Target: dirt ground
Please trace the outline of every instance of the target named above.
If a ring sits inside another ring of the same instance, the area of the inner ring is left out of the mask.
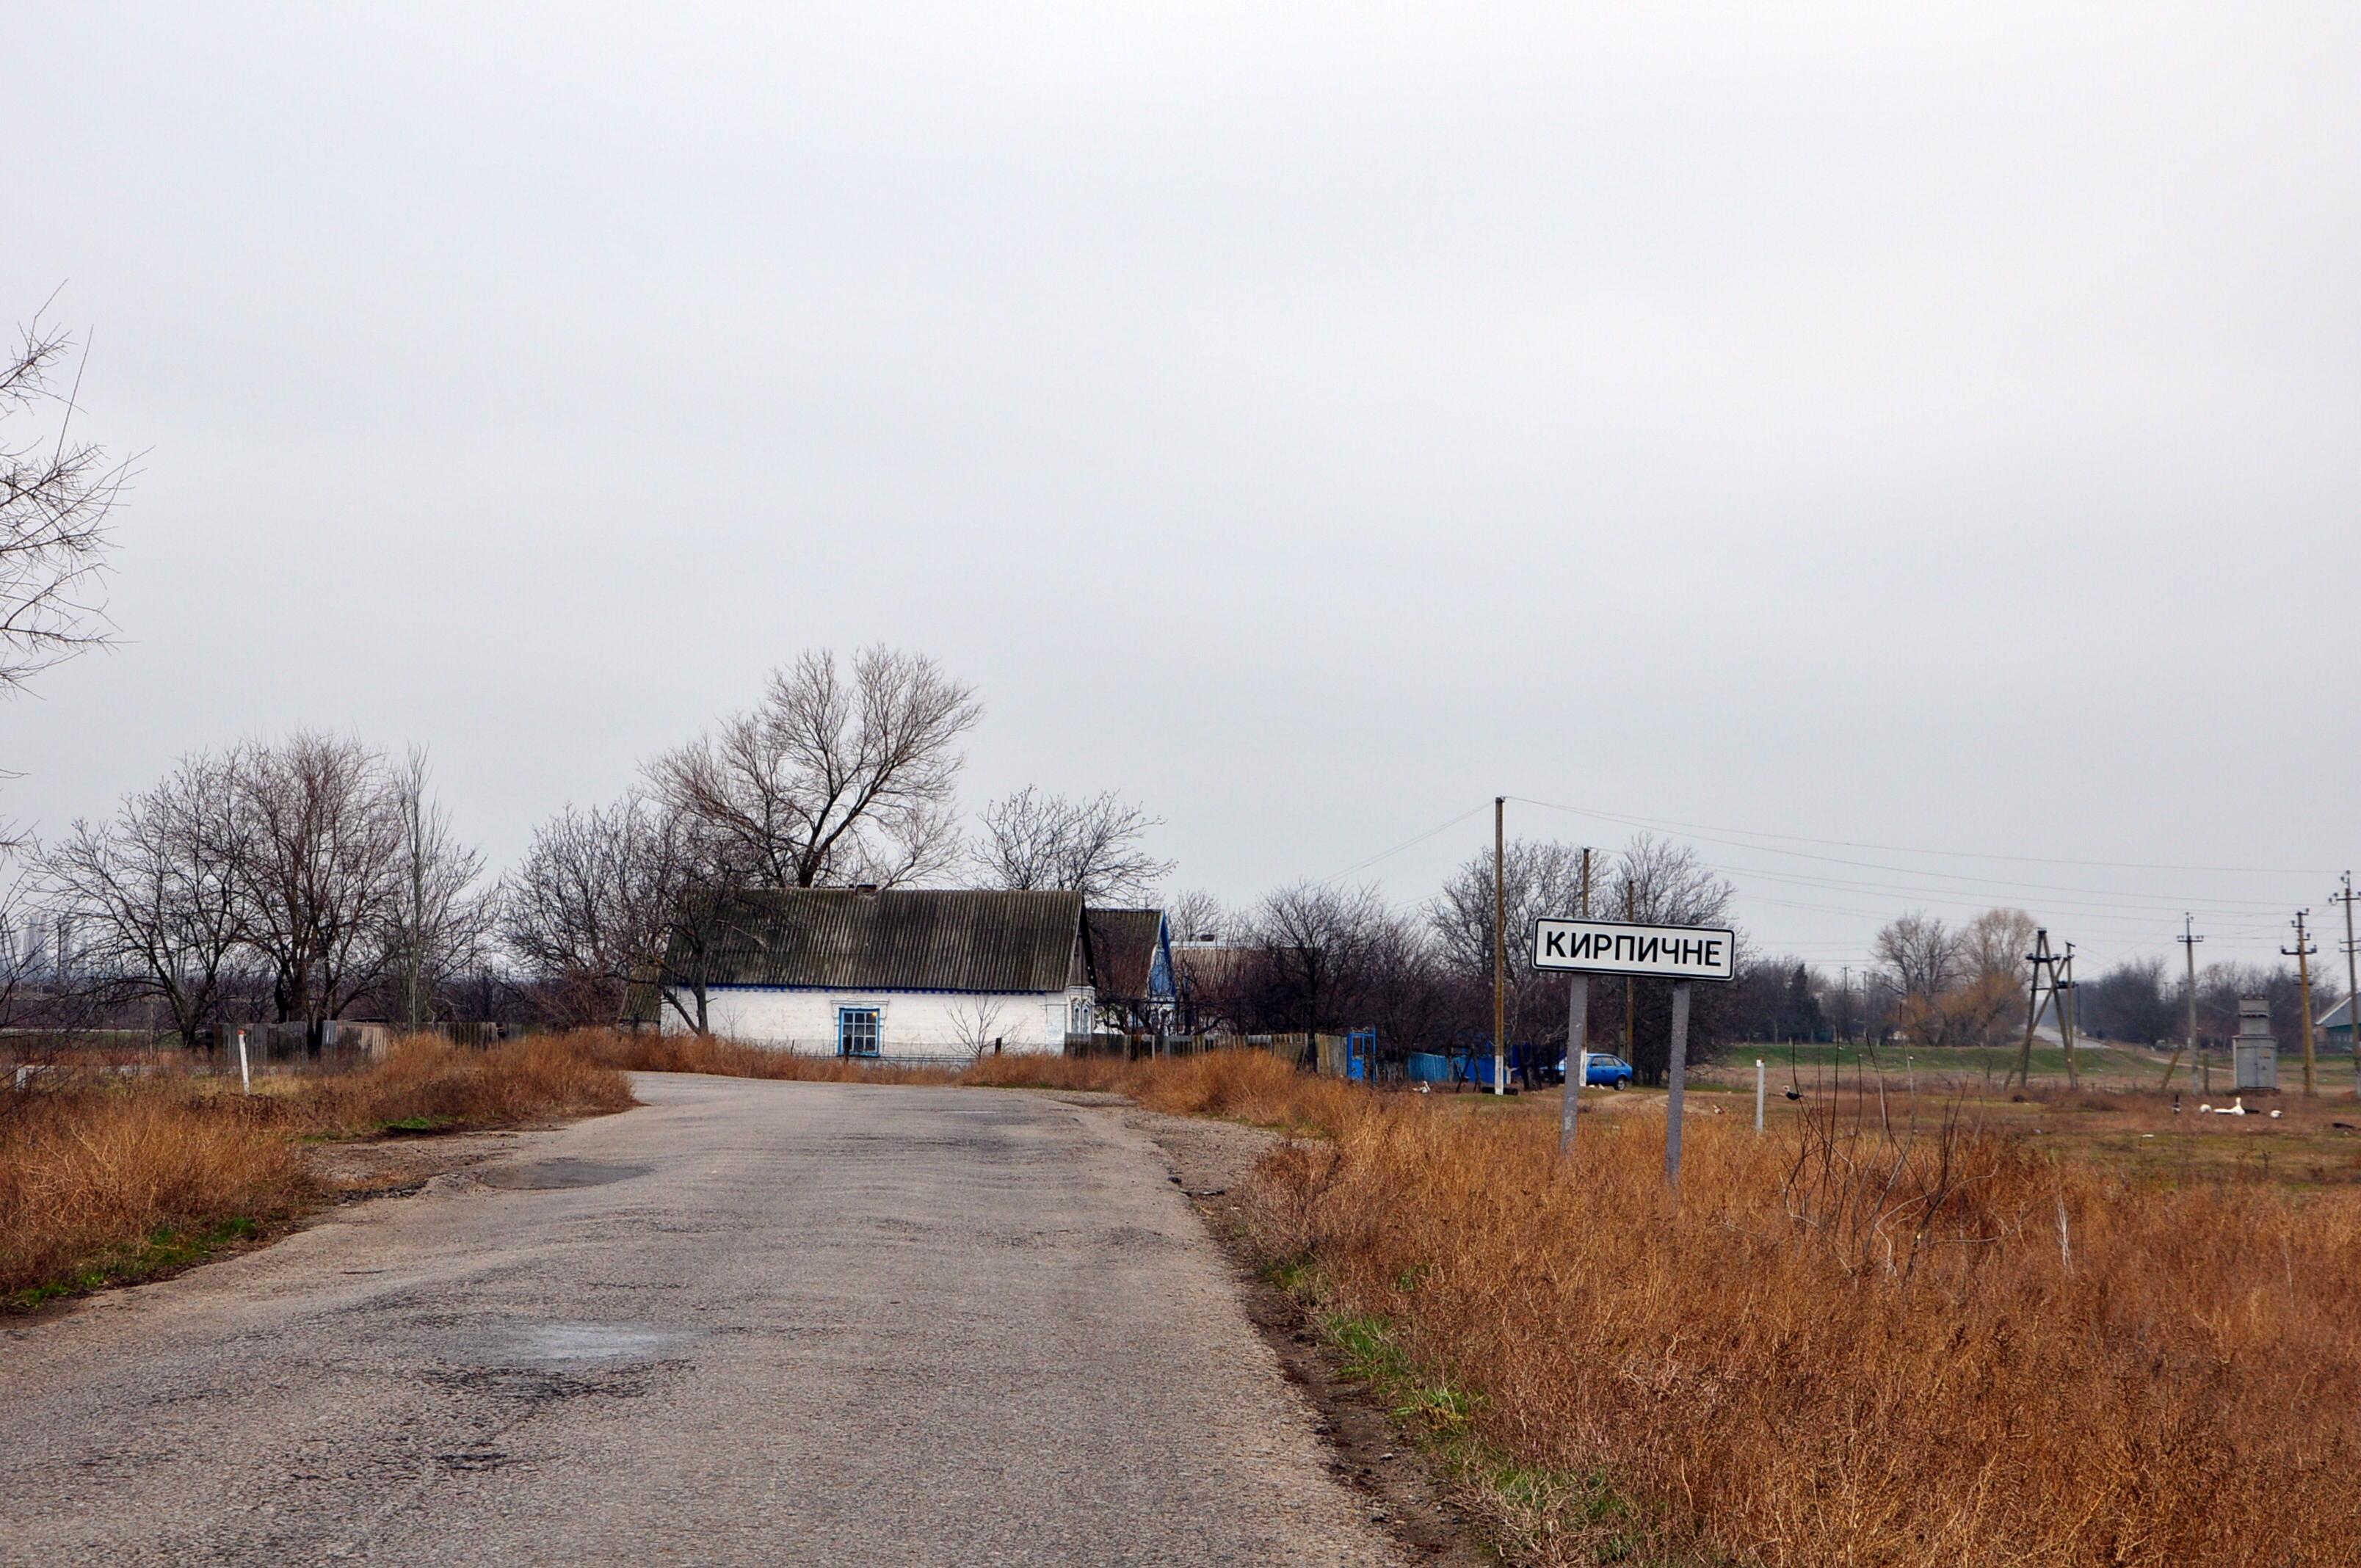
[[[364,1140],[319,1141],[302,1145],[300,1149],[309,1172],[341,1203],[413,1194],[438,1175],[464,1169],[509,1155],[519,1141],[538,1127],[489,1132],[440,1135],[395,1135]]]

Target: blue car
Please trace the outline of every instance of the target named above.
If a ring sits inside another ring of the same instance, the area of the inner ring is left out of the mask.
[[[1592,1051],[1587,1057],[1585,1084],[1590,1087],[1606,1087],[1619,1091],[1629,1085],[1634,1079],[1634,1069],[1619,1057]],[[1555,1075],[1559,1081],[1565,1081],[1566,1062],[1561,1057]]]

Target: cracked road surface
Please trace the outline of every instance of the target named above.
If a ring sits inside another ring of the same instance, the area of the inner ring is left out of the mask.
[[[0,1561],[9,1563],[857,1564],[1396,1563],[1398,1550],[1359,1497],[1333,1480],[1309,1414],[1244,1316],[1225,1265],[1150,1143],[1108,1110],[1028,1093],[638,1075],[644,1108],[518,1139],[513,1160],[438,1179],[417,1196],[352,1206],[279,1245],[152,1286],[99,1296],[60,1320],[12,1324],[0,1340]]]

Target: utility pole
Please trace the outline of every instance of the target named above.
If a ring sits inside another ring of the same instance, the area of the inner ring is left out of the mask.
[[[1841,965],[1840,970],[1841,976],[1840,992],[1842,1002],[1839,1034],[1846,1042],[1850,1043],[1850,965]]]
[[[2050,950],[2046,928],[2037,928],[2036,949],[2026,957],[2032,969],[2028,1000],[2028,1014],[2018,1065],[2015,1071],[2021,1087],[2029,1090],[2030,1063],[2036,1027],[2042,1003],[2042,983],[2045,973],[2051,979],[2050,992],[2053,1003],[2057,1000],[2056,979],[2057,959]]]
[[[2177,940],[2184,946],[2187,959],[2186,1024],[2186,1047],[2190,1055],[2193,1077],[2199,1072],[2203,1062],[2197,1037],[2197,989],[2194,947],[2205,938],[2193,933],[2193,915],[2184,913],[2184,934]],[[2203,1077],[2202,1091],[2210,1095],[2210,1063],[2202,1067]],[[2167,1080],[2168,1086],[2170,1075],[2168,1068]]]
[[[1580,1091],[1587,1082],[1587,1021],[1589,976],[1580,973],[1569,975],[1568,1022],[1565,1060],[1567,1069],[1562,1093],[1561,1155],[1570,1156],[1574,1147]],[[1583,847],[1578,913],[1587,920],[1590,912],[1590,847]]]
[[[2333,896],[2344,904],[2347,931],[2344,949],[2348,961],[2348,986],[2345,1003],[2348,1043],[2353,1047],[2356,1097],[2361,1097],[2361,974],[2356,974],[2356,954],[2361,954],[2361,946],[2356,946],[2355,936],[2354,905],[2356,895],[2352,884],[2352,873],[2348,871],[2343,874],[2343,893]]]
[[[1635,1051],[1635,981],[1626,976],[1623,1017],[1623,1059],[1627,1064],[1632,1061]],[[1627,876],[1624,891],[1625,917],[1627,922],[1636,921],[1635,890]]]
[[[2294,948],[2281,948],[2282,956],[2295,956],[2299,959],[2301,1019],[2304,1069],[2304,1093],[2308,1099],[2315,1096],[2315,1056],[2308,958],[2318,950],[2307,938],[2305,927],[2307,910],[2299,910],[2293,921],[2297,935]]]
[[[2063,960],[2064,975],[2062,985],[2053,980],[2053,997],[2062,991],[2063,998],[2059,1005],[2065,1064],[2070,1088],[2079,1088],[2079,1079],[2076,1068],[2073,1012],[2075,985],[2071,970],[2075,943],[2066,943],[2066,953]]]
[[[1495,984],[1495,1096],[1506,1093],[1505,1010],[1505,981],[1506,977],[1504,821],[1505,797],[1496,797],[1496,840],[1495,861],[1496,902]]]

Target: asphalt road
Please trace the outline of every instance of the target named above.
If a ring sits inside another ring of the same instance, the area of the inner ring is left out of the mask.
[[[854,1564],[1393,1563],[1396,1548],[1328,1471],[1309,1416],[1242,1313],[1225,1267],[1153,1146],[1113,1113],[1016,1092],[765,1082],[653,1075],[639,1080],[646,1108],[519,1140],[514,1158],[438,1179],[420,1195],[355,1205],[274,1247],[92,1301],[59,1321],[10,1326],[0,1343],[0,1561],[10,1563]]]

